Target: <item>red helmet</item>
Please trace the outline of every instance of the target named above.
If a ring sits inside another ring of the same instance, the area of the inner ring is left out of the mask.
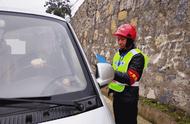
[[[136,30],[134,26],[129,24],[124,24],[120,26],[114,34],[116,36],[122,36],[128,38],[132,38],[130,39],[135,40],[136,36]]]

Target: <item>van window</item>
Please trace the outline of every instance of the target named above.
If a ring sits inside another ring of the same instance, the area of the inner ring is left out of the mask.
[[[87,86],[87,81],[76,51],[72,42],[72,39],[66,28],[68,28],[66,23],[59,23],[50,19],[45,19],[33,17],[24,16],[20,16],[0,14],[0,79],[0,97],[3,98],[28,97],[36,97],[57,95],[62,94],[71,93],[84,90]]]

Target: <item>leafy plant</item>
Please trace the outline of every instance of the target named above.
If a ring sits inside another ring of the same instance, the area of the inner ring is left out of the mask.
[[[52,14],[65,18],[66,15],[69,15],[71,18],[71,6],[69,4],[70,1],[68,0],[49,0],[48,2],[47,0],[44,6],[44,7],[48,7],[47,8],[46,12]]]

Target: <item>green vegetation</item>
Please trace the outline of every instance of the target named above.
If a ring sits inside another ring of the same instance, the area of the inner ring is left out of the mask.
[[[71,6],[69,4],[70,1],[68,0],[50,0],[46,1],[46,2],[44,6],[48,8],[47,9],[46,12],[52,14],[65,18],[66,15],[69,15],[71,18]]]
[[[152,99],[148,99],[146,98],[140,97],[140,99],[143,103],[143,104],[147,105],[151,107],[153,107],[163,112],[168,114],[169,116],[173,117],[178,124],[190,124],[190,117],[187,113],[180,109],[173,106],[160,103],[157,101]]]

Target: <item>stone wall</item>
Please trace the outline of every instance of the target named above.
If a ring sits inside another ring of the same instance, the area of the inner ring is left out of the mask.
[[[140,95],[150,98],[156,99],[162,103],[174,105],[190,113],[190,1],[188,0],[85,0],[73,18],[71,22],[82,45],[89,61],[93,68],[96,62],[94,54],[99,53],[106,56],[107,60],[111,63],[112,58],[118,47],[114,37],[112,35],[116,30],[119,25],[127,22],[136,25],[138,33],[138,36],[136,42],[136,46],[146,53],[150,58],[150,62],[147,70],[144,72],[142,80],[140,82]]]

